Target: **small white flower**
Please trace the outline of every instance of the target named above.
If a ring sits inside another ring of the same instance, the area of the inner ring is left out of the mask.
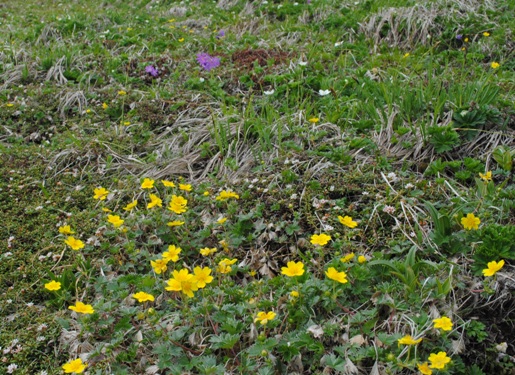
[[[390,214],[393,214],[395,212],[395,208],[392,206],[386,205],[385,207],[384,205],[383,212]]]
[[[388,173],[387,177],[390,181],[395,182],[397,179],[397,177],[395,173],[393,172],[389,172],[391,173]]]
[[[12,299],[8,299],[6,302],[9,304],[11,304],[13,302]]]
[[[502,353],[506,353],[506,351],[508,346],[506,342],[503,342],[495,346],[496,350]]]
[[[205,80],[204,78],[200,77],[199,80],[202,84]]]
[[[290,198],[290,199],[294,200],[298,198],[298,194],[295,193],[291,195]]]
[[[303,66],[307,66],[308,62],[306,61],[300,61],[299,60],[298,65]]]
[[[414,185],[410,183],[409,183],[405,185],[405,189],[410,189],[414,187]]]
[[[325,232],[326,231],[330,231],[334,230],[334,227],[328,224],[324,224],[322,225]]]
[[[39,336],[35,339],[40,342],[42,341],[45,341],[46,339],[46,337],[44,336]]]
[[[266,96],[273,95],[275,93],[275,89],[274,91],[273,89],[268,91],[263,91],[264,95],[268,95]]]
[[[342,42],[337,42],[333,45],[336,47],[338,47],[342,45],[344,43]]]
[[[13,363],[14,364],[9,365],[7,369],[7,373],[10,374],[12,374],[18,367],[17,365]]]
[[[320,96],[325,96],[330,94],[331,91],[329,90],[321,90],[320,88],[319,93]]]
[[[364,196],[368,196],[369,194],[369,192],[367,191],[363,191],[362,194]]]
[[[45,330],[49,327],[47,325],[43,323],[44,324],[40,324],[37,328],[37,331],[40,332]]]
[[[34,303],[30,302],[25,304],[27,305],[25,306],[30,307],[34,306]]]

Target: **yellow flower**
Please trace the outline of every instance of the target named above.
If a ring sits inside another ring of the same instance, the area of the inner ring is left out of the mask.
[[[108,106],[105,102],[102,104],[102,107],[105,111],[108,107]]]
[[[485,37],[489,37],[490,35],[490,33],[486,31],[484,32],[483,33],[484,38]]]
[[[187,211],[187,207],[186,207],[188,202],[184,197],[180,196],[172,195],[172,198],[169,204],[168,209],[177,214],[179,214],[183,213]]]
[[[491,171],[487,171],[485,174],[481,173],[479,173],[479,175],[482,180],[487,182],[492,180],[492,173]]]
[[[220,241],[219,242],[219,243],[222,247],[225,252],[229,251],[229,246],[228,242],[224,239]]]
[[[461,223],[466,230],[473,230],[471,229],[477,230],[479,225],[481,221],[478,217],[475,217],[473,213],[469,213],[466,217],[462,217],[461,222]]]
[[[494,261],[488,262],[487,266],[488,268],[482,270],[482,272],[485,277],[489,277],[493,276],[503,267],[505,263],[503,259],[498,262]]]
[[[428,363],[426,362],[425,362],[421,364],[417,364],[418,369],[422,375],[432,375],[432,371],[429,367]]]
[[[237,261],[237,259],[231,259],[225,258],[219,262],[217,270],[221,273],[224,274],[228,273],[232,271],[232,269],[231,265],[235,264]]]
[[[102,211],[108,213],[113,211],[111,210],[110,209],[106,207],[102,207]]]
[[[132,297],[136,299],[138,302],[143,303],[141,302],[151,301],[151,302],[155,300],[154,296],[152,295],[141,291],[132,295]]]
[[[117,215],[108,215],[108,217],[107,221],[112,224],[116,228],[120,227],[124,222],[124,220],[119,217],[121,216]]]
[[[319,235],[317,234],[312,235],[311,238],[310,242],[314,245],[324,246],[325,245],[331,240],[331,236],[326,234],[323,234],[323,233]]]
[[[168,222],[167,225],[171,227],[177,226],[181,226],[186,223],[183,221],[176,220],[174,221]]]
[[[181,43],[184,42],[185,39],[183,38],[181,38],[177,40]]]
[[[79,358],[75,360],[73,360],[63,365],[62,368],[63,369],[65,373],[73,373],[78,374],[83,373],[87,366],[87,365]]]
[[[162,184],[166,187],[170,187],[172,188],[176,187],[175,183],[171,181],[165,180],[161,180]]]
[[[156,274],[160,274],[163,272],[167,270],[167,265],[168,261],[165,259],[157,259],[159,260],[153,261],[151,259],[151,265],[153,269]]]
[[[333,267],[329,267],[327,271],[325,272],[326,276],[330,279],[338,282],[344,284],[348,282],[346,273],[342,271],[343,272],[339,272]]]
[[[217,201],[225,201],[231,198],[238,199],[240,198],[239,195],[232,191],[228,190],[222,190],[218,195],[216,198]]]
[[[353,259],[355,257],[355,253],[353,252],[348,254],[347,254],[342,258],[340,260],[341,262],[346,263]]]
[[[104,187],[94,188],[94,199],[103,200],[105,200],[106,199],[108,194],[109,194],[108,189],[107,191]]]
[[[74,250],[79,250],[85,247],[84,243],[79,239],[74,238],[73,236],[69,236],[65,241],[65,245],[66,244],[72,248]]]
[[[407,335],[399,339],[398,340],[398,344],[401,345],[416,345],[422,341],[422,338],[417,339],[413,339],[411,335]]]
[[[405,53],[403,56],[403,58],[406,58],[410,56],[410,53]]]
[[[491,64],[491,68],[496,69],[500,67],[500,64],[496,62],[492,62]]]
[[[308,120],[310,123],[317,124],[315,123],[319,122],[319,118],[317,117],[311,117],[313,118],[309,118]]]
[[[365,263],[367,260],[367,258],[365,256],[361,255],[359,256],[358,257],[358,262],[361,264]]]
[[[141,188],[144,189],[152,189],[154,187],[154,183],[155,181],[151,179],[147,178],[145,178],[141,185]]]
[[[358,224],[357,222],[353,221],[351,217],[347,216],[343,217],[342,216],[338,216],[338,219],[341,224],[350,228],[355,228]]]
[[[71,229],[70,225],[66,225],[59,227],[59,233],[67,235],[72,234],[76,233],[75,232],[71,230]]]
[[[192,190],[192,186],[189,184],[179,184],[179,189],[185,191],[189,192],[190,191]]]
[[[216,252],[218,250],[215,248],[209,248],[205,247],[205,248],[200,249],[200,254],[204,256],[209,256],[211,254]]]
[[[464,42],[468,43],[469,42],[469,38],[467,36],[464,40]]]
[[[123,209],[126,211],[130,211],[134,208],[135,208],[138,202],[138,200],[135,200],[125,206]]]
[[[124,121],[123,124],[125,126],[129,126],[130,125],[130,121]]]
[[[213,281],[213,277],[210,275],[212,271],[209,267],[204,267],[202,268],[198,266],[194,268],[194,279],[196,280],[198,288],[204,288],[205,286]]]
[[[450,318],[443,316],[445,317],[443,317],[436,319],[433,320],[435,330],[436,329],[440,328],[444,331],[448,331],[452,330],[453,324]]]
[[[78,313],[86,314],[90,314],[94,313],[94,310],[92,306],[88,304],[85,304],[79,301],[78,300],[74,306],[69,306],[68,308]]]
[[[86,112],[88,114],[92,112],[91,109],[87,109]]]
[[[154,206],[162,207],[162,201],[158,196],[154,194],[150,194],[150,199],[151,201],[147,204],[147,208],[151,208],[156,207]]]
[[[194,275],[189,273],[188,269],[182,269],[178,271],[177,270],[173,271],[172,278],[167,281],[168,286],[164,289],[171,291],[181,291],[190,298],[194,296],[193,292],[198,290],[197,282],[194,278]]]
[[[305,271],[304,269],[304,265],[303,263],[299,261],[299,262],[298,262],[291,261],[287,262],[287,267],[282,267],[281,270],[281,274],[291,277],[303,275]]]
[[[444,369],[447,363],[451,362],[451,358],[447,356],[448,355],[444,352],[442,351],[436,354],[432,353],[431,353],[428,359],[431,363],[430,368],[439,369]]]
[[[175,263],[179,260],[179,254],[181,253],[182,249],[173,245],[169,245],[168,250],[168,251],[163,253],[162,258],[168,262],[171,261]]]
[[[12,103],[7,103],[6,106],[8,107],[12,107],[15,105]]]
[[[223,217],[217,220],[218,225],[219,224],[224,224],[227,220],[227,218]]]
[[[44,287],[48,290],[52,291],[56,291],[60,289],[61,289],[61,283],[54,280],[51,281],[51,282],[44,284]]]
[[[258,312],[257,316],[254,320],[254,322],[255,322],[259,321],[261,325],[263,325],[267,324],[269,320],[273,320],[276,316],[276,313],[272,311],[268,312]]]
[[[298,291],[294,290],[290,292],[290,296],[293,298],[298,298],[300,294],[299,293]]]
[[[210,194],[210,192],[208,191],[204,191],[203,194],[205,196],[209,196]]]
[[[123,90],[119,90],[121,91],[118,91],[118,95],[121,96],[123,96],[127,94],[127,92]]]

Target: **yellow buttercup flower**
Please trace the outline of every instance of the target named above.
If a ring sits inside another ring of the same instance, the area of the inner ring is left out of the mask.
[[[343,272],[339,272],[333,267],[329,267],[325,274],[329,279],[336,281],[340,283],[344,284],[348,282],[346,273],[342,271]]]
[[[500,67],[500,64],[496,62],[492,62],[491,64],[491,68],[494,69],[496,69]]]
[[[175,263],[179,260],[179,254],[181,253],[182,249],[173,245],[169,245],[168,250],[168,251],[163,253],[162,258],[168,262],[171,261]]]
[[[311,238],[310,242],[315,245],[323,246],[327,244],[331,239],[331,236],[326,234],[322,234],[315,234],[311,236]]]
[[[268,323],[268,321],[272,320],[276,317],[276,313],[272,311],[268,311],[270,312],[258,312],[257,316],[254,320],[254,322],[255,322],[259,321],[261,325],[264,325]]]
[[[180,38],[177,40],[181,43],[184,42],[185,39],[184,38]]]
[[[466,230],[473,230],[471,229],[477,230],[480,223],[481,222],[479,218],[475,217],[473,213],[469,213],[466,217],[461,218],[461,223]]]
[[[83,363],[81,359],[79,358],[71,361],[63,365],[62,366],[62,370],[63,369],[65,373],[71,373],[78,374],[83,373],[87,366],[87,364]]]
[[[487,182],[492,180],[492,173],[491,171],[487,171],[485,174],[481,173],[479,173],[480,178],[485,181]]]
[[[290,296],[293,298],[298,298],[300,294],[299,293],[298,291],[294,290],[290,292]]]
[[[348,216],[342,217],[343,216],[338,216],[338,219],[341,224],[350,228],[355,228],[358,224],[357,222],[353,221],[353,219],[352,218]]]
[[[53,280],[48,283],[44,284],[44,287],[48,290],[52,291],[56,291],[60,289],[61,289],[61,283],[54,280]]]
[[[72,234],[76,233],[75,232],[71,230],[71,229],[70,225],[66,225],[59,227],[59,233],[67,235]]]
[[[160,259],[153,261],[151,259],[151,265],[153,269],[156,274],[160,274],[166,271],[167,269],[167,265],[168,261],[165,259]]]
[[[151,179],[147,178],[145,178],[141,185],[141,188],[144,189],[152,189],[154,187],[154,183],[155,181]]]
[[[401,345],[416,345],[422,341],[422,338],[417,339],[413,339],[411,335],[407,335],[399,339],[398,340],[398,344]]]
[[[490,33],[486,31],[484,32],[483,33],[484,38],[485,37],[489,37],[490,35]]]
[[[232,198],[237,199],[239,199],[240,198],[238,194],[232,191],[228,190],[222,190],[215,199],[218,201],[225,201]]]
[[[127,94],[127,92],[123,90],[119,90],[121,91],[118,91],[118,95],[121,96],[123,96]]]
[[[421,374],[424,375],[432,375],[432,371],[429,367],[428,363],[426,362],[425,362],[421,364],[417,364],[417,367]]]
[[[215,248],[209,248],[205,247],[205,248],[200,249],[200,254],[204,256],[209,256],[211,254],[216,252],[218,250]]]
[[[108,106],[105,102],[103,104],[102,102],[102,107],[105,111],[108,107]]]
[[[188,184],[179,184],[179,189],[185,191],[190,192],[192,189],[192,185]]]
[[[365,256],[361,255],[359,256],[358,257],[358,262],[361,264],[365,263],[367,260],[367,258]]]
[[[119,217],[121,216],[117,215],[108,215],[108,217],[107,221],[112,224],[115,228],[119,228],[124,222],[124,220]]]
[[[69,309],[78,313],[85,314],[93,314],[94,312],[94,310],[92,306],[88,304],[85,304],[79,301],[78,300],[74,306],[70,306],[68,307]]]
[[[186,223],[183,221],[176,220],[174,221],[168,222],[167,225],[171,227],[180,226],[184,225]]]
[[[210,194],[210,192],[208,191],[204,191],[203,194],[203,196],[209,196]]]
[[[447,356],[446,352],[441,351],[436,354],[432,353],[430,354],[429,358],[428,358],[431,363],[430,368],[439,369],[441,370],[445,368],[446,364],[450,362],[451,358]]]
[[[231,265],[235,264],[237,261],[237,259],[231,259],[225,258],[219,262],[217,270],[221,273],[224,274],[228,273],[232,271],[232,269]]]
[[[109,194],[108,189],[107,191],[104,187],[94,188],[94,199],[103,200],[105,200],[106,199],[108,194]]]
[[[147,208],[152,208],[156,206],[161,207],[162,207],[162,201],[158,196],[154,194],[150,194],[149,196],[151,201],[147,204]]]
[[[175,183],[171,181],[165,180],[161,180],[162,184],[166,187],[170,187],[172,188],[176,187]]]
[[[315,124],[319,122],[319,118],[317,117],[311,117],[313,118],[309,118],[308,121],[313,124]]]
[[[74,250],[79,250],[85,247],[84,243],[79,239],[74,238],[73,236],[69,236],[64,242]]]
[[[135,200],[125,206],[123,209],[126,211],[130,211],[137,206],[138,200]]]
[[[102,211],[107,213],[112,212],[112,210],[106,207],[102,207]]]
[[[223,217],[217,220],[218,225],[219,224],[224,224],[227,220],[227,218],[225,217]]]
[[[168,209],[177,214],[181,214],[187,211],[187,207],[186,207],[188,202],[184,197],[180,196],[172,195],[172,198],[169,204]]]
[[[347,254],[342,258],[340,260],[341,262],[346,263],[353,259],[355,257],[355,253],[353,252],[348,254]]]
[[[499,270],[503,268],[505,262],[504,260],[500,260],[499,262],[494,261],[488,262],[487,267],[487,268],[482,270],[482,272],[485,277],[490,277],[495,275]]]
[[[452,330],[453,324],[450,318],[443,316],[445,317],[443,317],[436,319],[433,320],[435,330],[436,329],[441,329],[444,331],[448,331]]]
[[[193,292],[198,290],[197,282],[192,273],[191,275],[187,269],[182,269],[178,271],[177,270],[173,271],[172,278],[167,281],[168,286],[164,288],[170,291],[182,291],[186,295],[191,298],[195,295]]]
[[[281,270],[281,274],[291,277],[299,276],[303,275],[305,271],[304,269],[304,265],[303,263],[299,261],[299,262],[290,261],[287,263],[287,267],[282,267]]]
[[[198,288],[204,288],[205,286],[213,281],[213,277],[210,275],[212,271],[209,267],[204,267],[202,268],[198,266],[194,268],[194,279],[196,280]]]
[[[136,299],[138,302],[143,303],[141,302],[151,301],[151,302],[155,300],[155,297],[152,295],[141,291],[132,295],[132,297]]]

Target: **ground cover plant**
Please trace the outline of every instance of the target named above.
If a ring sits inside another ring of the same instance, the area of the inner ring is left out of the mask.
[[[406,0],[354,1],[251,1],[89,0],[64,2],[7,0],[0,5],[0,171],[1,373],[12,374],[476,374],[513,374],[515,370],[515,272],[515,186],[513,175],[515,144],[513,5],[510,1],[432,1],[422,4]]]

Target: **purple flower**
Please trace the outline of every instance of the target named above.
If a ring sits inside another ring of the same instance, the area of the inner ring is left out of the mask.
[[[307,0],[307,3],[308,5],[311,4],[311,0]]]
[[[457,40],[462,40],[463,37],[462,34],[458,34],[456,37]]]
[[[197,55],[197,60],[202,67],[207,71],[209,71],[214,68],[218,67],[220,64],[220,58],[212,56],[211,56],[207,53],[200,53],[198,54]]]
[[[154,77],[157,77],[159,75],[157,70],[154,66],[150,65],[148,65],[147,67],[146,65],[145,72],[147,73]]]
[[[220,30],[217,35],[216,38],[217,39],[222,39],[220,38],[225,37],[225,32],[224,30]]]

